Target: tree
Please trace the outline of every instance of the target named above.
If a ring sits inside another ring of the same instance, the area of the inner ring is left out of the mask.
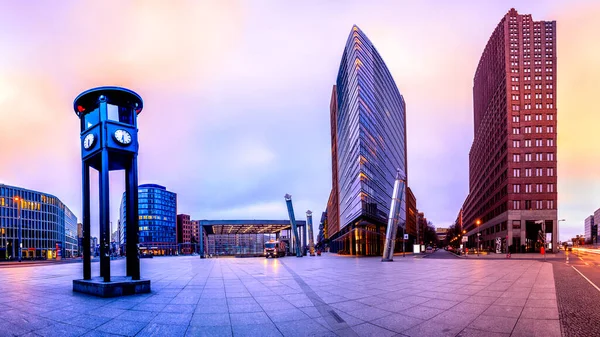
[[[435,229],[435,228],[431,222],[428,222],[427,226],[425,227],[423,235],[424,243],[430,245],[437,245],[438,241],[437,236]]]

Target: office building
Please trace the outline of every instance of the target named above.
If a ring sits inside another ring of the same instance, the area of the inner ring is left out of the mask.
[[[419,243],[422,240],[418,240],[420,232],[417,226],[417,222],[418,214],[416,197],[414,195],[411,188],[407,187],[406,192],[406,234],[409,234],[409,239],[406,243],[405,250],[411,250],[411,245]]]
[[[598,227],[598,221],[600,221],[600,209],[597,209],[594,213],[585,219],[584,226],[584,235],[586,243],[597,243]]]
[[[473,94],[474,110],[474,139],[469,155],[469,193],[463,205],[463,226],[467,231],[469,247],[494,247],[496,238],[505,239],[503,245],[512,246],[512,251],[539,251],[538,235],[540,230],[545,230],[548,249],[556,250],[558,234],[557,208],[556,105],[556,21],[534,21],[531,15],[518,13],[512,8],[501,20],[495,29],[483,51],[474,78]]]
[[[176,233],[177,197],[175,193],[169,191],[163,186],[152,184],[139,185],[138,193],[139,229],[139,245],[141,254],[166,255],[175,255],[177,252]],[[125,193],[123,193],[120,209],[120,222],[121,227],[120,236],[122,237],[121,244],[123,252],[127,241],[126,232],[126,212]]]
[[[13,259],[18,258],[19,248],[19,222],[21,229],[21,253],[22,259],[48,259],[65,258],[77,256],[78,249],[77,230],[77,219],[70,209],[55,196],[45,193],[8,185],[0,184],[0,260]]]
[[[193,228],[198,225],[198,221],[194,221],[190,219],[190,215],[184,214],[177,214],[177,238],[178,254],[191,254],[197,251],[198,237],[198,228]]]
[[[332,188],[327,208],[327,231],[330,241],[331,251],[357,255],[381,255],[394,182],[397,170],[406,178],[406,135],[405,102],[383,60],[369,39],[357,26],[353,26],[344,49],[336,83],[333,87],[330,108],[332,151]],[[406,215],[406,198],[403,194],[400,213],[399,226],[405,229]]]
[[[77,226],[77,237],[78,247],[77,256],[82,256],[83,250],[82,251],[83,243],[83,225],[82,223],[78,223]]]

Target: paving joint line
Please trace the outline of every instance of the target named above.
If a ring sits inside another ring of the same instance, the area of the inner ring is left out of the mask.
[[[299,275],[284,263],[281,262],[282,266],[289,272],[305,294],[313,304],[316,309],[317,309],[334,333],[338,334],[338,332],[345,336],[359,336],[349,325],[346,321],[340,322],[330,313],[336,310],[326,303],[322,299]]]

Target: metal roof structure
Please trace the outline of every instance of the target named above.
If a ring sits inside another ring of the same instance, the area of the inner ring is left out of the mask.
[[[202,226],[208,235],[219,234],[271,234],[280,232],[291,228],[290,220],[200,220],[198,225]],[[301,220],[297,220],[297,226],[305,226],[306,221]]]

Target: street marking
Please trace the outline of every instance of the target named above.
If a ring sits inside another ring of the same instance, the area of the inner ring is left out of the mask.
[[[579,257],[580,260],[583,260],[583,258]]]
[[[570,266],[576,271],[586,280],[597,290],[600,292],[600,288],[597,286],[590,280],[577,269],[572,265]]]
[[[584,265],[589,265],[589,263],[587,262],[583,262],[586,264]]]

